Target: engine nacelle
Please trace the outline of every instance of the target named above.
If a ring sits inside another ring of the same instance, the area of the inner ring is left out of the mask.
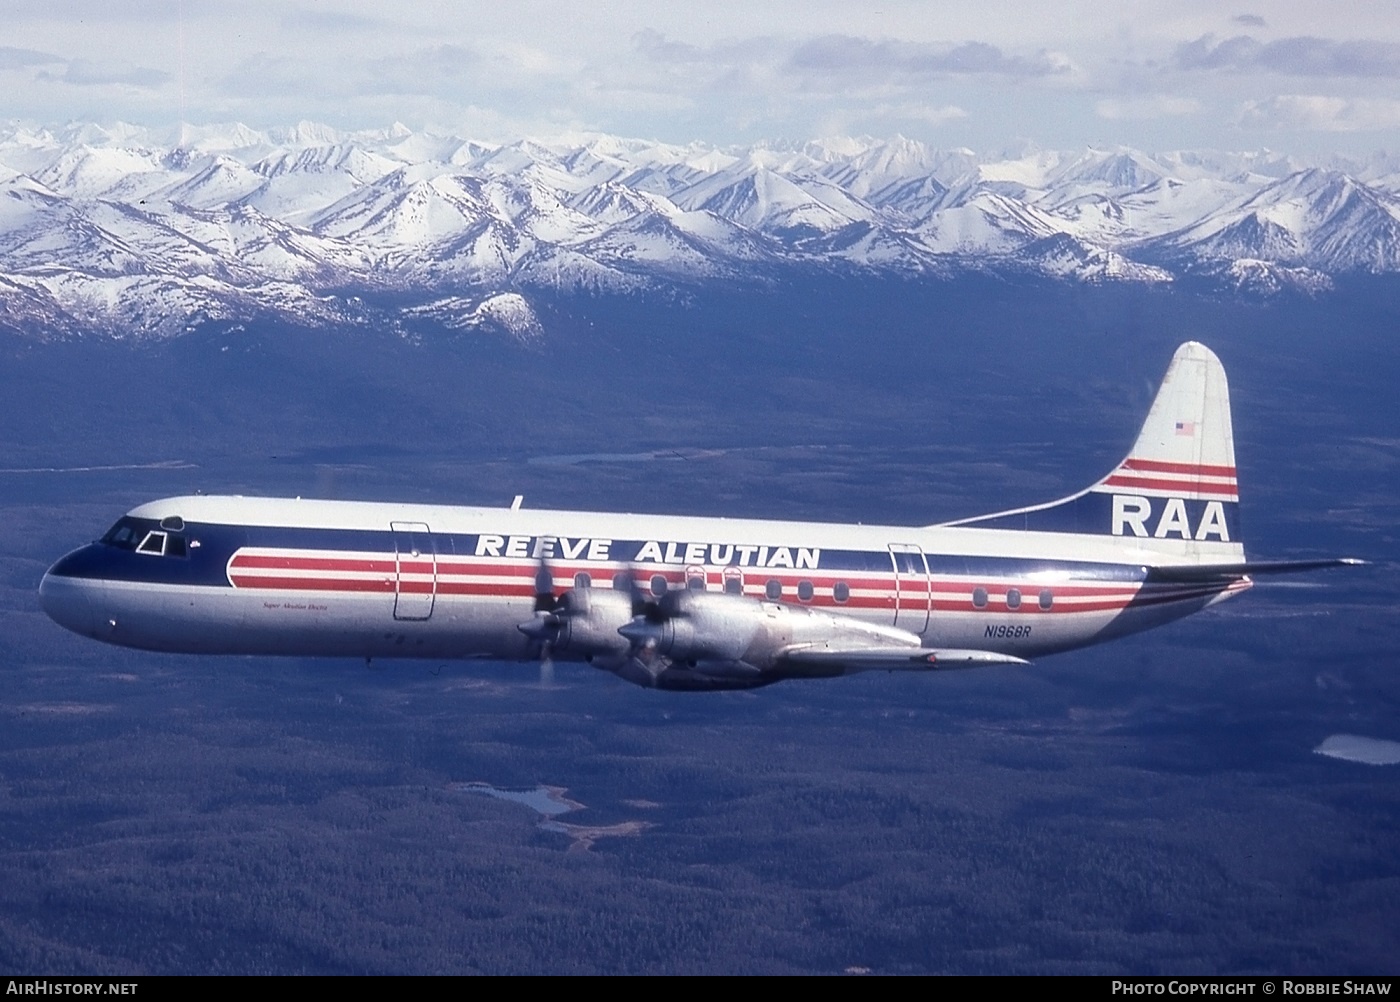
[[[637,619],[622,631],[629,639],[647,644],[655,653],[679,661],[745,661],[764,631],[765,621],[764,604],[740,596],[692,591],[675,591],[663,597],[654,616]]]
[[[618,631],[633,621],[631,596],[623,592],[603,589],[577,588],[563,594],[553,615],[558,628],[552,646],[556,652],[592,656],[622,657],[628,653],[631,642]]]
[[[773,667],[784,651],[796,646],[826,645],[835,647],[918,646],[920,638],[906,631],[864,623],[848,617],[741,596],[713,592],[677,591],[664,596],[652,616],[635,618],[619,632],[631,642],[708,675],[732,674],[737,663],[765,671]],[[706,671],[708,665],[726,667]]]

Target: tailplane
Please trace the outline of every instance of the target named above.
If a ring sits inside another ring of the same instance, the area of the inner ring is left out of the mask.
[[[1140,541],[1144,548],[1184,562],[1243,562],[1244,555],[1239,533],[1238,496],[1228,384],[1218,357],[1201,343],[1187,342],[1178,348],[1131,452],[1112,472],[1082,492],[1054,502],[947,523],[958,526],[1110,536]]]

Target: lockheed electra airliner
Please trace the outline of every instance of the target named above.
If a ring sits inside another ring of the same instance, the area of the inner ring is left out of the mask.
[[[1130,634],[1186,616],[1250,588],[1253,576],[1360,562],[1343,559],[1249,562],[1240,541],[1237,481],[1227,383],[1219,358],[1198,342],[1178,348],[1132,451],[1112,472],[1085,490],[1057,501],[942,524],[906,527],[533,510],[521,507],[480,508],[198,495],[156,501],[130,510],[98,541],[64,556],[46,573],[39,592],[47,615],[70,630],[105,642],[155,651],[230,654],[580,660],[646,687],[691,690],[752,688],[787,679],[837,676],[867,670],[927,670],[1014,662]]]

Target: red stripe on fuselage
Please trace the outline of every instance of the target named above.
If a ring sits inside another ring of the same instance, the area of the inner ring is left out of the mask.
[[[780,602],[797,607],[814,607],[833,612],[850,611],[915,613],[923,611],[989,615],[1067,615],[1121,610],[1129,606],[1192,600],[1241,587],[1238,583],[1224,587],[1192,585],[1185,588],[1124,582],[1072,584],[1018,580],[926,580],[922,574],[892,573],[843,576],[829,571],[818,574],[799,569],[742,568],[745,598],[767,600],[761,581],[778,580],[783,584]],[[420,559],[398,562],[383,555],[361,558],[306,555],[284,556],[239,553],[230,562],[229,580],[236,588],[281,591],[437,595],[468,598],[521,600],[535,597],[537,563],[475,561],[459,563],[437,560],[435,581],[433,561]],[[687,575],[681,567],[641,566],[630,571],[642,592],[652,577],[661,576],[672,586],[684,583]],[[573,586],[572,575],[565,570],[550,590],[556,597]],[[795,594],[798,581],[812,582],[816,594],[805,602]],[[833,587],[843,581],[853,592],[845,603],[834,600]],[[1006,605],[1006,593],[1013,588],[1022,591],[1022,602],[1015,610]],[[973,604],[972,592],[979,587],[988,591],[989,602],[980,607]],[[719,584],[723,569],[705,568],[708,581]],[[1047,589],[1052,597],[1051,609],[1040,608],[1039,595]],[[590,568],[594,573],[607,574],[607,568]],[[462,580],[466,576],[478,576],[486,581]],[[403,576],[415,572],[418,579]],[[267,571],[302,572],[280,574]]]
[[[384,559],[288,556],[272,556],[238,553],[233,558],[229,567],[234,570],[268,569],[279,570],[345,571],[358,572],[394,573],[396,569],[394,558]]]
[[[395,593],[396,583],[393,578],[385,579],[314,578],[262,575],[247,577],[231,574],[230,579],[236,588],[247,589],[314,591],[363,592]]]
[[[416,581],[395,582],[391,579],[350,579],[273,576],[237,577],[233,581],[238,588],[285,591],[392,594],[435,594],[443,596],[496,599],[529,599],[535,597],[534,586],[530,582],[484,584],[448,581]],[[1004,594],[994,595],[986,606],[976,608],[970,597],[942,598],[923,592],[900,592],[898,605],[902,612],[932,611],[995,614],[1049,614],[1060,615],[1121,609],[1133,603],[1173,601],[1209,593],[1212,589],[1199,589],[1186,593],[1166,594],[1145,599],[1134,594],[1105,595],[1097,601],[1058,604],[1047,610],[1040,608],[1036,594],[1028,594],[1017,609],[1006,607]],[[830,595],[816,594],[811,601],[803,602],[792,594],[783,594],[778,601],[795,606],[817,607],[828,611],[855,610],[892,611],[896,605],[894,591],[881,596],[852,596],[846,603],[839,603]],[[750,593],[749,598],[760,600],[765,596]]]

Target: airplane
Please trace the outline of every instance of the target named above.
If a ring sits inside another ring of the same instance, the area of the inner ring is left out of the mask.
[[[1176,351],[1134,446],[1117,468],[1084,490],[1060,500],[922,527],[853,525],[526,509],[518,496],[509,509],[206,495],[167,498],[133,508],[100,539],[59,559],[42,578],[40,604],[55,622],[88,638],[142,650],[207,654],[501,659],[583,661],[644,687],[674,690],[749,689],[788,679],[831,677],[872,670],[924,671],[1012,663],[1105,641],[1171,622],[1248,590],[1257,576],[1363,563],[1351,558],[1250,562],[1240,540],[1236,470],[1227,381],[1220,360],[1204,345],[1188,341]]]

